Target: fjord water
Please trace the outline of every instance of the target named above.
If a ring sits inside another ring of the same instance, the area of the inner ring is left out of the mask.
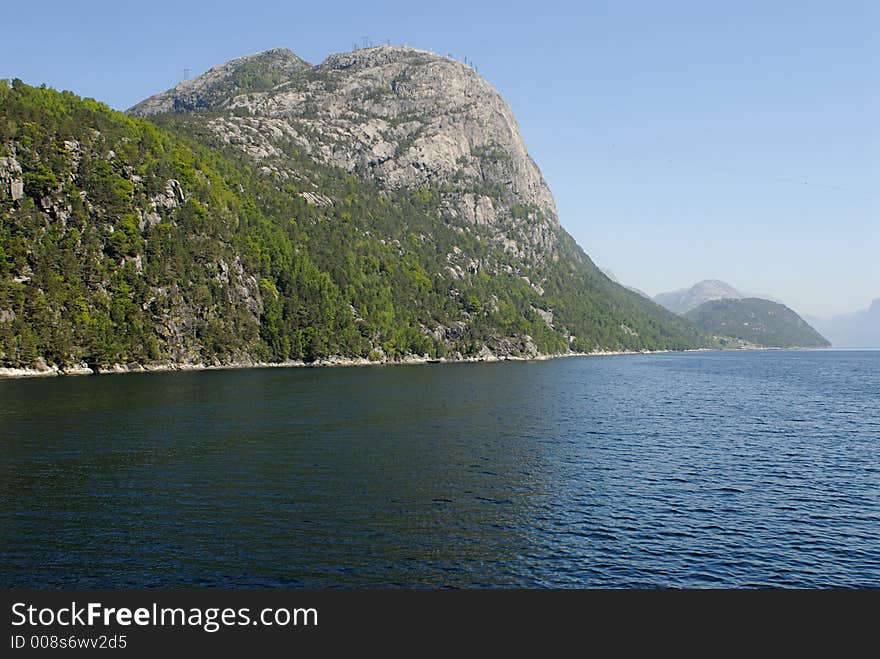
[[[543,362],[320,369],[273,369],[0,381],[0,553],[0,585],[16,587],[295,587],[454,586],[601,587],[880,586],[880,351],[773,351],[644,355],[561,359]]]

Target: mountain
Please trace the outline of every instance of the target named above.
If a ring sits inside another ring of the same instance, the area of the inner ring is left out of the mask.
[[[854,313],[837,315],[829,319],[809,318],[810,322],[826,336],[835,347],[880,347],[880,298],[874,300],[868,308]]]
[[[303,71],[308,70],[312,66],[287,49],[279,48],[238,58],[215,67],[196,78],[184,81],[175,87],[172,93],[158,94],[132,108],[132,113],[141,116],[176,111],[207,110],[218,106],[238,95],[271,89]]]
[[[736,345],[738,341],[750,345],[773,347],[823,347],[829,345],[827,341],[796,313],[779,301],[744,294],[722,280],[702,280],[690,288],[659,294],[653,298],[655,302],[689,319],[700,329],[724,341],[726,345]],[[735,341],[730,342],[723,336]]]
[[[607,276],[610,280],[645,298],[650,300],[651,298],[648,294],[635,287],[623,284],[615,274],[614,272],[607,268],[600,268],[601,272]]]
[[[719,337],[730,337],[756,346],[773,347],[828,347],[830,343],[787,306],[770,301],[756,298],[710,300],[687,312],[685,316],[706,332]]]
[[[314,164],[341,169],[389,194],[415,190],[432,198],[437,218],[463,236],[480,236],[496,253],[495,259],[473,259],[467,248],[446,255],[444,269],[454,277],[466,273],[525,277],[540,297],[551,274],[565,264],[587,275],[586,290],[575,281],[576,295],[593,297],[587,306],[578,303],[588,316],[593,305],[611,308],[597,297],[620,296],[620,287],[611,287],[583,251],[561,227],[552,193],[527,150],[512,111],[498,92],[469,65],[427,51],[397,46],[381,46],[333,55],[317,66],[302,66],[302,60],[288,51],[283,61],[298,70],[274,88],[213,99],[212,107],[193,113],[180,99],[217,86],[212,71],[135,105],[129,113],[147,117],[163,126],[243,158],[280,183],[302,179]],[[616,307],[625,299],[629,320],[603,325],[601,333],[615,332],[617,341],[630,342],[659,322],[664,326],[660,334],[670,333],[700,342],[692,329],[644,302],[627,296],[609,306]],[[223,65],[233,71],[282,57],[277,49],[271,59],[256,54]],[[574,320],[561,304],[550,312]]]
[[[120,366],[316,361],[337,357],[397,360],[411,356],[488,358],[601,350],[680,349],[714,344],[689,322],[609,281],[560,225],[551,193],[526,150],[507,104],[467,66],[423,51],[389,48],[339,55],[314,68],[285,50],[233,60],[136,107],[151,121],[114,112],[96,101],[19,82],[0,85],[0,367],[108,368]]]
[[[658,294],[652,299],[657,303],[676,313],[683,314],[696,308],[707,301],[722,299],[738,299],[747,297],[722,280],[702,280],[690,288]]]
[[[289,52],[279,51],[238,59],[140,103],[128,111],[136,117],[197,109],[214,110],[190,119],[217,144],[229,145],[245,154],[268,173],[284,180],[297,175],[297,163],[291,163],[291,154],[301,153],[322,164],[340,168],[389,190],[430,189],[438,192],[439,210],[445,221],[485,230],[503,250],[536,264],[556,255],[561,230],[553,197],[537,166],[528,154],[511,108],[491,85],[463,63],[422,50],[393,46],[380,46],[332,56],[313,68]],[[286,81],[268,90],[241,92],[240,85],[217,80],[222,71],[236,79],[256,66],[260,79],[274,79],[269,70],[277,62]],[[217,89],[229,89],[227,96],[217,95]]]

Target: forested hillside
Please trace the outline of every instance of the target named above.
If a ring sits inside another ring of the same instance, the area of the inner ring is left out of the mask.
[[[735,338],[758,346],[785,348],[790,347],[828,347],[830,343],[792,310],[781,304],[760,298],[744,298],[742,299],[723,299],[707,301],[684,315],[699,327],[712,335]]]
[[[14,367],[164,363],[218,364],[298,359],[312,361],[334,355],[389,360],[412,354],[454,358],[482,353],[500,356],[605,349],[683,348],[706,344],[702,334],[684,321],[607,280],[560,227],[557,258],[526,266],[478,227],[466,230],[443,215],[442,189],[427,187],[391,191],[294,150],[285,157],[297,176],[269,176],[235,153],[214,148],[196,126],[168,119],[162,129],[144,119],[126,116],[92,100],[15,81],[0,83],[0,366]]]

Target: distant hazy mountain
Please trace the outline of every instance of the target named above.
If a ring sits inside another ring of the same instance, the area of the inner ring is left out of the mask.
[[[826,336],[835,347],[880,347],[880,298],[873,301],[868,309],[848,314],[838,315],[828,319],[808,317],[809,322]]]
[[[742,297],[747,298],[755,298],[773,301],[779,304],[786,305],[785,301],[775,296],[768,294],[764,293],[744,292]]]
[[[613,271],[608,268],[600,267],[601,272],[614,282],[619,284],[621,283],[619,279]]]
[[[684,314],[711,300],[728,299],[738,299],[747,297],[724,281],[710,279],[701,281],[689,288],[659,294],[653,298],[655,302],[676,313]]]
[[[648,294],[641,290],[635,287],[627,285],[621,282],[614,272],[607,268],[600,268],[601,272],[607,276],[610,280],[619,285],[620,285],[629,290],[636,293],[641,296],[650,300],[652,299]]]
[[[723,299],[707,301],[684,315],[702,330],[714,335],[730,337],[761,346],[774,347],[828,347],[830,343],[795,312],[784,305],[767,300],[755,298],[743,298],[741,299]]]

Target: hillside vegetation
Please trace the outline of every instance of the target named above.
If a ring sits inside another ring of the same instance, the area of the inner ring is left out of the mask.
[[[792,310],[784,305],[767,300],[755,298],[710,300],[684,315],[706,332],[717,336],[730,337],[760,346],[773,347],[827,347],[831,344]]]
[[[287,157],[298,177],[266,176],[237,153],[213,147],[197,126],[167,120],[164,127],[111,110],[96,101],[15,81],[0,83],[0,366],[27,367],[37,364],[106,366],[126,362],[219,364],[256,361],[315,360],[335,355],[389,360],[412,354],[451,358],[489,353],[500,356],[606,349],[678,349],[708,344],[702,333],[688,323],[615,284],[602,275],[567,234],[559,228],[557,257],[526,266],[477,227],[463,228],[443,218],[442,190],[429,187],[391,191],[293,150]]]

